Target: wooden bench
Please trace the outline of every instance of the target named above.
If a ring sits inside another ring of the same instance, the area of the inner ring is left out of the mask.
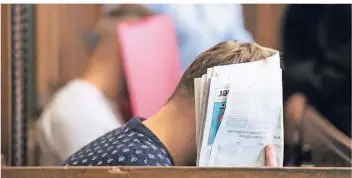
[[[285,110],[286,110],[284,119],[285,125],[284,132],[285,130],[285,159],[287,166],[296,166],[300,165],[307,160],[311,164],[320,167],[352,167],[352,142],[351,138],[343,133],[338,129],[326,118],[317,110],[313,106],[309,105],[307,98],[302,94],[298,93],[293,95],[292,95],[285,105]],[[310,158],[304,158],[308,155],[303,155],[303,149],[307,149],[308,147],[311,153]]]
[[[188,167],[111,167],[3,167],[1,173],[3,178],[82,178],[127,178],[202,178],[350,178],[352,170],[351,168],[307,168],[303,167],[297,168],[224,168],[210,168]]]

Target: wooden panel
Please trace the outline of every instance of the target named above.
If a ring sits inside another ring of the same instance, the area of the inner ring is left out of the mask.
[[[60,82],[64,83],[80,75],[85,69],[88,63],[88,54],[85,48],[84,39],[84,34],[93,29],[98,19],[99,15],[99,6],[95,5],[63,5],[64,7],[59,7],[60,21],[62,26],[61,29],[65,31],[61,31],[59,37],[61,41],[59,46],[60,52]]]
[[[56,5],[37,5],[36,11],[37,15],[36,21],[37,25],[36,46],[37,44],[36,52],[37,56],[36,61],[36,69],[37,93],[39,105],[44,105],[49,96],[50,90],[50,82],[55,83],[58,79],[58,65],[59,67],[58,58],[58,43],[57,32],[58,28],[55,25],[58,23],[56,19],[57,17],[57,10]]]
[[[249,31],[252,35],[254,39],[256,39],[257,21],[257,9],[258,5],[252,4],[244,4],[243,6],[242,4],[243,10],[243,14],[245,27],[247,31]]]
[[[329,178],[350,178],[352,169],[348,168],[329,168],[331,169],[323,168],[270,168],[272,169],[264,168],[207,168],[185,167],[156,168],[148,167],[141,168],[115,167],[111,168],[103,167],[78,168],[54,167],[30,167],[14,168],[6,167],[2,169],[2,178],[42,178],[46,177],[55,178],[65,178],[69,177],[74,178],[98,178],[96,177],[103,178],[113,177],[118,178],[122,177],[135,178],[322,178],[320,177]]]
[[[84,34],[93,29],[100,15],[100,6],[96,5],[56,4],[47,5],[41,4],[37,6],[37,77],[37,83],[39,107],[41,107],[48,102],[50,98],[58,88],[71,79],[80,75],[86,67],[88,62],[88,56],[84,44]]]
[[[7,161],[9,162],[11,157],[10,152],[11,154],[11,40],[10,31],[11,33],[10,9],[10,5],[3,5],[2,3],[1,8],[1,153],[5,155]]]
[[[279,49],[280,47],[281,35],[281,19],[284,6],[285,5],[274,4],[276,5],[258,5],[257,22],[257,34],[258,42],[264,45],[265,46],[270,47],[275,49]]]
[[[280,50],[281,48],[281,34],[282,18],[284,14],[286,5],[278,4],[259,4],[257,5],[250,4],[246,5],[243,5],[243,11],[246,28],[253,34],[255,41],[264,46]]]

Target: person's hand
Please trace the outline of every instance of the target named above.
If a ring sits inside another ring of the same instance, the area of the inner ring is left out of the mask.
[[[264,151],[266,151],[265,155],[266,161],[266,166],[269,167],[277,167],[276,154],[275,149],[273,145],[267,145],[265,149],[267,149]]]

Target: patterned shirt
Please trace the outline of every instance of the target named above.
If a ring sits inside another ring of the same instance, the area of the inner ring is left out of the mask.
[[[125,125],[107,133],[84,147],[79,150],[60,165],[64,166],[174,166],[174,162],[171,155],[161,141],[141,122],[143,118],[134,118]]]

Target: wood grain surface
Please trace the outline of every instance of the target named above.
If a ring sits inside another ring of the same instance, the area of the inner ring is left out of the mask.
[[[3,167],[1,173],[3,178],[79,178],[108,178],[112,177],[117,178],[184,178],[257,178],[327,178],[350,178],[352,169],[350,168],[214,168],[180,167],[134,167],[59,167]]]

